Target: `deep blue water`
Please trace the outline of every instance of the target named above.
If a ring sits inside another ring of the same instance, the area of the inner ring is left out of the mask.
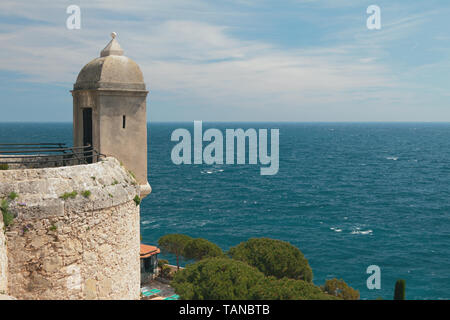
[[[154,191],[143,201],[141,209],[141,226],[143,242],[156,245],[158,237],[168,233],[183,233],[196,237],[204,237],[216,243],[225,250],[251,237],[269,237],[288,241],[301,249],[309,261],[314,273],[314,283],[319,284],[332,277],[343,278],[348,284],[359,290],[363,299],[392,298],[395,279],[406,278],[408,299],[450,299],[450,124],[332,124],[274,124],[204,124],[204,128],[280,128],[280,170],[276,176],[260,176],[259,165],[230,166],[185,165],[177,166],[171,162],[170,153],[175,143],[170,141],[172,130],[181,127],[192,129],[193,123],[175,124],[160,124],[150,123],[149,128],[149,181]],[[61,141],[72,144],[72,124],[0,124],[0,142],[43,142]],[[366,267],[374,264],[381,268],[381,290],[369,290],[366,286]]]

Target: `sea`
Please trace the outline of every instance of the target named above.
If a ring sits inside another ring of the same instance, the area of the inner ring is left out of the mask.
[[[361,299],[392,299],[396,279],[406,279],[406,299],[450,299],[450,124],[444,123],[203,123],[203,128],[232,129],[279,129],[279,172],[274,176],[260,175],[260,165],[175,165],[171,159],[171,152],[176,142],[171,141],[171,134],[177,127],[193,131],[193,123],[152,123],[148,123],[148,179],[153,191],[141,204],[141,234],[143,243],[157,244],[158,238],[169,233],[181,233],[210,240],[226,250],[250,238],[267,237],[290,242],[304,253],[314,271],[314,284],[321,285],[326,279],[339,278],[360,291]],[[72,146],[72,123],[0,123],[0,143],[21,142],[62,142]],[[368,267],[374,265],[380,268],[381,289],[368,289]],[[176,259],[169,255],[160,255],[174,264]]]

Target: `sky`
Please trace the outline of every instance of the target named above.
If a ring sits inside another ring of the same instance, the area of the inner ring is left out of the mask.
[[[148,90],[147,107],[148,120],[157,122],[188,121],[296,121],[300,122],[381,121],[450,121],[450,3],[446,0],[409,1],[389,0],[302,0],[268,1],[233,0],[229,1],[193,0],[129,0],[125,1],[107,0],[39,0],[1,0],[0,5],[0,122],[72,122],[72,97],[70,92],[81,68],[98,55],[110,40],[110,33],[114,31],[125,55],[137,62],[142,69]],[[381,30],[368,30],[366,21],[370,15],[366,11],[369,5],[378,5],[381,10]],[[68,30],[66,8],[76,4],[81,9],[81,29]]]

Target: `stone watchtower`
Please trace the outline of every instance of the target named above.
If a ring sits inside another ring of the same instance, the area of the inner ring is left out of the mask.
[[[93,60],[83,67],[79,74],[72,93],[73,97],[73,120],[74,147],[81,147],[91,146],[95,150],[107,156],[112,156],[116,158],[135,176],[140,188],[141,198],[151,193],[151,188],[147,180],[147,131],[146,108],[146,97],[148,93],[144,82],[143,75],[138,65],[131,59],[123,55],[123,51],[116,39],[116,33],[111,33],[112,39],[101,52],[100,57]]]
[[[96,155],[91,148],[107,156],[101,160],[91,158],[91,164],[50,161],[36,168],[23,165],[0,170],[0,198],[5,219],[0,213],[0,294],[6,294],[21,299],[140,299],[140,199],[152,191],[147,181],[147,145],[146,100],[147,93],[142,73],[136,63],[126,57],[114,37],[98,57],[86,65],[79,74],[73,90],[74,136],[74,146],[83,148],[87,154]]]

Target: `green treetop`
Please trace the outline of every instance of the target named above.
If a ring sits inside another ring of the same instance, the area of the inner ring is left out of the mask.
[[[199,260],[206,258],[215,257],[223,257],[224,254],[220,247],[213,243],[205,239],[201,238],[197,238],[189,241],[185,246],[183,255],[186,259]]]
[[[181,299],[196,300],[246,300],[251,299],[251,294],[250,290],[261,281],[264,279],[264,275],[255,268],[250,266],[245,263],[227,258],[207,258],[196,263],[188,265],[185,269],[177,272],[171,285],[180,296]]]
[[[356,290],[347,285],[342,279],[340,280],[333,278],[335,279],[327,280],[322,288],[325,293],[341,298],[345,300],[359,300],[360,295],[358,290]]]
[[[313,275],[312,270],[307,260],[299,249],[289,243],[284,241],[266,238],[253,238],[230,249],[228,253],[233,259],[243,261],[250,265],[255,267],[267,276],[273,276],[280,279],[285,277],[293,279],[302,280],[312,283]]]
[[[309,282],[301,280],[289,279],[288,278],[278,279],[274,277],[267,277],[257,285],[251,289],[251,299],[260,300],[337,300],[341,298],[332,296],[324,292],[318,287]]]
[[[159,247],[164,251],[175,255],[176,257],[177,269],[179,269],[179,261],[181,256],[183,256],[185,246],[188,242],[192,240],[192,238],[186,235],[180,234],[169,234],[159,238],[158,243]]]

